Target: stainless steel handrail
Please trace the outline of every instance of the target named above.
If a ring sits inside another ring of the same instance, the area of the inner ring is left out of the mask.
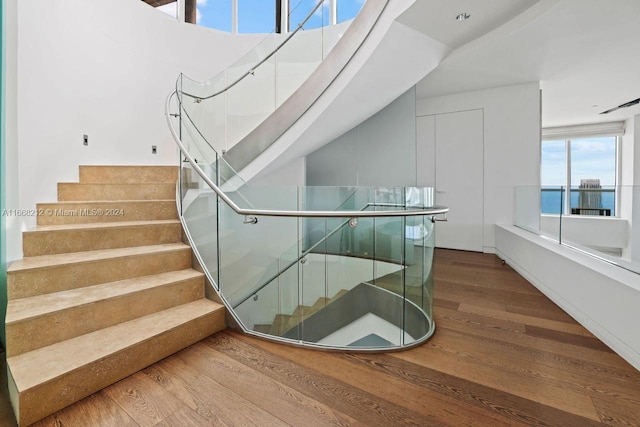
[[[180,93],[200,101],[209,99],[223,93],[232,88],[249,75],[253,75],[256,69],[259,67],[279,51],[304,25],[323,4],[323,1],[318,1],[316,5],[306,17],[297,25],[296,29],[287,36],[283,42],[279,45],[268,55],[249,70],[223,89],[211,95],[203,97],[194,95],[183,91]]]
[[[181,141],[171,120],[170,107],[171,99],[178,93],[174,90],[167,98],[165,108],[165,116],[172,135],[181,152],[204,181],[227,205],[239,215],[250,216],[293,217],[337,217],[341,218],[372,217],[379,217],[441,215],[445,214],[450,210],[447,207],[435,206],[431,208],[403,210],[375,211],[371,212],[355,211],[304,211],[247,209],[243,209],[238,206],[209,178],[195,161]]]
[[[257,286],[256,289],[244,297],[238,302],[233,305],[234,309],[238,307],[262,290],[278,277],[286,272],[298,263],[324,242],[325,242],[331,237],[350,223],[351,219],[346,220],[341,222],[339,226],[336,227],[317,242],[304,251],[294,260],[290,262],[287,266],[271,276],[260,285]],[[400,205],[388,203],[373,203],[369,202],[360,210],[363,211],[371,207],[399,207]]]

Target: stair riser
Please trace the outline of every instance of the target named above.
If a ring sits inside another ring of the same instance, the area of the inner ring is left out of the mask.
[[[204,278],[200,276],[195,278],[146,289],[133,293],[99,301],[27,319],[6,325],[7,357],[11,357],[130,320],[203,298],[204,294]]]
[[[281,315],[279,314],[275,316],[273,324],[271,326],[270,330],[270,334],[275,335],[281,335],[286,329],[285,330],[286,325],[289,321],[291,316],[287,315]]]
[[[23,249],[25,257],[97,250],[172,243],[177,243],[181,241],[181,224],[158,224],[139,226],[133,226],[120,228],[64,230],[27,232],[23,232]]]
[[[39,269],[17,271],[8,273],[8,300],[27,297],[121,280],[171,271],[191,268],[191,248],[186,248],[172,251],[114,258],[78,263],[74,263]]]
[[[168,183],[175,184],[178,178],[178,168],[174,166],[146,166],[142,167],[138,166],[80,166],[79,171],[80,183]]]
[[[76,203],[45,203],[37,204],[37,225],[53,225],[114,222],[157,220],[169,220],[178,218],[175,200],[161,200],[159,201],[99,202],[87,203],[80,202]],[[87,214],[101,211],[103,215],[89,215]],[[113,215],[105,215],[107,212]]]
[[[170,183],[150,184],[98,184],[58,183],[58,201],[94,201],[117,200],[148,200],[175,199],[176,190],[175,185]]]
[[[29,425],[53,413],[82,399],[87,396],[132,374],[224,328],[224,310],[219,310],[211,314],[199,318],[168,331],[161,335],[137,344],[103,359],[75,370],[66,375],[59,377],[28,390],[20,391],[16,414],[21,425]]]

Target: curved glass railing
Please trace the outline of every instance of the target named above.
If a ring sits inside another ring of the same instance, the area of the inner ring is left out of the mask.
[[[199,82],[181,74],[177,91],[179,99],[183,104],[187,119],[192,121],[203,133],[219,152],[225,151],[243,138],[278,107],[308,76],[322,60],[335,42],[329,36],[322,12],[325,2],[307,2],[301,1],[291,10],[304,19],[289,33],[283,34],[272,32],[250,51],[222,72],[204,82]],[[306,28],[317,14],[323,22],[318,28]]]
[[[291,33],[284,34],[274,33],[270,34],[249,52],[221,73],[204,82],[199,82],[181,74],[176,88],[178,99],[184,111],[183,119],[191,122],[216,151],[223,154],[227,162],[238,170],[242,169],[273,143],[300,118],[322,94],[346,65],[367,37],[389,0],[369,0],[364,5],[360,13],[354,20],[335,25],[328,25],[326,14],[322,13],[328,1],[302,1],[294,8],[296,16],[304,16],[303,20],[295,26]]]
[[[449,209],[433,205],[433,190],[428,188],[299,187],[267,187],[248,185],[231,165],[223,151],[228,144],[261,126],[265,118],[284,110],[292,112],[287,91],[280,87],[288,71],[300,68],[297,83],[286,90],[297,93],[294,86],[307,83],[313,70],[327,54],[323,31],[301,31],[280,43],[269,37],[241,61],[217,77],[201,85],[180,75],[176,89],[167,99],[166,112],[170,130],[180,150],[180,175],[177,200],[184,230],[207,277],[228,309],[237,327],[248,333],[278,341],[319,348],[370,350],[391,350],[415,345],[427,339],[435,330],[432,316],[434,225],[435,217],[446,213]],[[388,0],[369,0],[352,26],[360,26],[357,46],[371,29]],[[291,115],[294,122],[321,93],[302,91],[307,99]],[[311,66],[297,67],[305,61],[296,61],[299,51],[312,56]],[[322,1],[306,17],[312,16]],[[292,59],[285,65],[288,53]]]
[[[434,217],[446,213],[449,209],[433,206],[433,190],[426,188],[293,187],[259,187],[246,184],[203,137],[191,122],[179,119],[183,110],[172,95],[167,102],[167,115],[173,135],[181,151],[180,177],[178,194],[179,210],[186,234],[210,282],[218,292],[239,328],[248,333],[280,341],[321,348],[369,350],[390,350],[415,345],[427,339],[434,331],[432,312],[433,278]]]

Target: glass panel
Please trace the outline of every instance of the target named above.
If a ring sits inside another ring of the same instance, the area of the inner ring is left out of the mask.
[[[432,283],[431,264],[428,259],[433,256],[433,247],[427,247],[427,240],[433,230],[433,224],[429,221],[425,221],[425,217],[406,217],[405,222],[405,242],[404,294],[405,298],[403,314],[404,320],[403,344],[407,345],[426,335],[429,330],[430,322],[425,320],[419,310],[423,310],[431,319],[431,304],[432,298],[430,286]]]
[[[551,214],[560,214],[562,210],[560,187],[566,186],[567,176],[567,169],[566,148],[565,141],[542,141],[541,148],[542,152],[541,171],[542,199],[541,199],[542,213]]]
[[[575,215],[562,217],[562,244],[573,247],[596,256],[601,259],[633,272],[640,273],[640,236],[637,229],[633,228],[633,223],[640,223],[640,187],[628,186],[617,186],[614,192],[618,198],[619,214],[617,218],[601,215]]]
[[[377,217],[373,219],[374,227],[373,245],[374,249],[373,257],[374,261],[374,282],[375,286],[390,292],[404,299],[405,294],[405,261],[404,257],[405,247],[405,217]],[[388,323],[387,331],[388,335],[381,337],[396,345],[401,345],[403,341],[404,318],[403,313],[404,309],[402,301],[396,297],[389,301],[389,311],[385,311],[383,319]],[[391,273],[383,274],[391,269]],[[376,313],[379,317],[384,313]]]
[[[226,149],[226,94],[220,92],[226,88],[226,78],[223,72],[204,83],[196,82],[184,76],[181,79],[181,97],[184,114],[183,120],[191,124],[193,128],[193,132],[198,134],[198,138],[206,142],[213,149],[219,153]],[[211,95],[219,93],[216,97]]]
[[[289,29],[291,33],[304,21],[318,3],[318,0],[300,0],[295,6],[291,4],[289,15]],[[329,24],[328,5],[328,0],[324,0],[322,6],[319,7],[302,27],[304,30],[308,30],[322,27]]]
[[[300,284],[301,266],[299,259],[300,248],[296,246],[282,255],[279,260],[279,268],[281,272],[278,285],[280,289],[280,307],[279,312],[283,314],[292,314],[296,313],[301,300],[299,282]],[[300,332],[296,326],[295,331],[290,331],[289,338],[300,339]]]
[[[338,22],[341,22],[355,18],[364,4],[365,0],[337,0],[337,18]]]
[[[434,281],[434,271],[433,264],[435,252],[435,239],[436,227],[429,217],[422,217],[423,219],[424,234],[422,250],[422,266],[423,298],[422,307],[425,312],[431,321],[433,323],[433,303]]]
[[[197,10],[196,14],[197,20],[197,24],[206,27],[228,32],[232,32],[232,0],[198,0],[196,6]],[[271,28],[265,32],[267,33],[271,31],[273,27],[273,23]]]
[[[319,10],[303,25],[303,29],[285,43],[277,53],[277,97],[276,106],[280,105],[294,93],[300,87],[323,60],[323,29],[311,30],[322,26],[324,17],[315,15],[326,9],[322,5]],[[304,20],[316,4],[315,0],[308,2],[304,1],[295,8],[295,12],[291,17],[292,31]],[[281,36],[282,41],[286,36]],[[320,24],[314,27],[314,23]]]
[[[564,187],[551,187],[527,186],[517,186],[515,189],[515,219],[514,224],[518,227],[534,233],[544,235],[556,241],[560,239],[561,223],[562,218],[560,213],[563,212],[566,193]],[[551,202],[557,206],[553,210]],[[541,215],[541,205],[543,210]],[[557,214],[548,212],[558,212]]]
[[[281,267],[279,257],[298,242],[298,219],[294,217],[259,217],[256,224],[245,223],[245,217],[237,214],[224,203],[220,203],[220,285],[223,293],[232,305],[236,305],[252,295],[257,289],[276,278]],[[272,209],[276,206],[285,210],[295,210],[297,205],[297,188],[259,189],[248,187],[243,187],[243,197],[248,196],[252,202],[264,209]],[[229,197],[235,198],[232,192],[228,192]]]
[[[234,309],[240,320],[247,329],[262,333],[274,335],[280,335],[280,330],[282,322],[279,307],[279,280],[274,278],[269,284],[253,294],[252,296]]]
[[[275,263],[277,276],[265,284],[258,286],[259,290],[239,304],[235,309],[243,324],[254,331],[296,340],[300,339],[299,324],[299,300],[299,267],[297,251],[293,250],[285,254]]]
[[[325,306],[328,297],[327,288],[327,255],[325,250],[324,241],[311,252],[306,255],[301,262],[301,300],[302,304],[298,308],[295,319],[291,319],[300,326],[300,335],[302,339],[314,341],[317,338],[305,336],[305,320],[309,315],[314,314]]]
[[[541,200],[545,200],[549,192],[555,192],[555,189],[542,189],[538,186],[517,186],[515,190],[515,220],[514,224],[518,227],[536,233],[540,233],[540,224]],[[557,208],[559,213],[562,207],[562,199],[558,190]]]
[[[180,190],[180,208],[184,219],[186,230],[190,237],[193,248],[205,268],[209,273],[216,287],[219,282],[218,271],[218,249],[217,244],[218,234],[217,197],[189,162],[180,161],[180,177],[181,181]],[[174,117],[173,121],[181,124],[180,128],[183,144],[188,148],[190,155],[199,160],[199,165],[210,178],[215,179],[216,173],[216,153],[196,134],[194,135],[192,124]]]
[[[275,20],[276,10],[275,0],[238,0],[238,31],[241,33],[271,33],[275,27],[276,19]]]
[[[275,110],[275,56],[271,56],[264,63],[258,64],[270,55],[276,48],[276,38],[273,33],[263,41],[259,45],[228,69],[227,74],[227,85],[236,84],[227,90],[227,149],[229,149],[252,131]]]
[[[565,201],[564,186],[548,186],[542,187],[540,196],[541,200],[541,210],[543,214],[550,214],[557,215],[565,213]]]
[[[540,226],[541,234],[557,241],[561,241],[561,235],[563,216],[565,215],[565,211],[567,192],[565,187],[560,187],[556,188],[547,188],[542,190],[542,196],[543,198],[548,191],[554,194],[554,203],[558,204],[557,213],[546,213],[540,216]]]

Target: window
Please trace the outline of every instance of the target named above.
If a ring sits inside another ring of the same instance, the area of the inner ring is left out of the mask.
[[[197,24],[206,27],[228,32],[232,32],[232,0],[198,0],[196,4],[196,20]]]
[[[541,183],[542,187],[542,213],[555,214],[564,214],[610,216],[616,216],[617,151],[618,139],[615,135],[602,137],[588,137],[560,140],[542,141]]]
[[[274,31],[276,24],[276,4],[275,0],[238,0],[238,33],[270,33]]]
[[[358,14],[365,0],[338,0],[337,5],[337,16],[338,22],[341,22],[352,19]]]
[[[289,23],[289,30],[294,31],[300,23],[301,24],[318,3],[318,0],[290,0]],[[318,8],[304,25],[303,29],[309,29],[320,28],[329,24],[329,0],[324,0],[322,5]]]
[[[287,32],[287,28],[282,28],[281,24],[287,23],[289,31],[294,31],[319,3],[323,3],[310,17],[303,26],[304,30],[320,28],[355,18],[361,9],[366,0],[193,0],[184,3],[184,21],[223,31],[237,33],[258,33]],[[175,0],[156,8],[176,19],[183,19],[178,17],[179,2]],[[152,4],[149,0],[143,0],[147,3]],[[288,22],[284,17],[288,14]]]

